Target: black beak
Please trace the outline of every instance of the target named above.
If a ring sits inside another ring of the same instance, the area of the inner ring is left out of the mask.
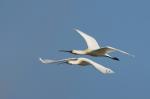
[[[115,57],[111,58],[114,60],[120,61],[119,58]]]
[[[67,52],[72,53],[71,49],[70,51],[64,50],[58,50],[61,52]]]

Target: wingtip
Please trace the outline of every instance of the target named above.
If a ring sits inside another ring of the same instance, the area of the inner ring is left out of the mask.
[[[135,58],[135,55],[128,53],[119,49],[117,49],[119,51],[132,57]],[[109,48],[115,49],[117,48],[110,47],[112,46],[106,46]]]
[[[72,29],[76,31],[77,29],[78,28],[74,28]]]
[[[77,32],[81,31],[80,30],[76,28],[73,28],[73,30],[75,30]]]
[[[76,28],[74,30],[79,34],[82,36],[88,35],[87,34],[80,30]],[[84,38],[85,38],[85,37],[84,36]]]
[[[43,59],[40,57],[39,56],[39,61],[43,63],[44,63]]]
[[[135,55],[128,53],[127,52],[128,55],[134,58],[135,58]]]
[[[39,60],[42,60],[41,56],[40,58],[39,56]]]

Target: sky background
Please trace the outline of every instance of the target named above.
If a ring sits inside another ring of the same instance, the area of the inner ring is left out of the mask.
[[[102,99],[100,98],[107,99],[146,99],[150,98],[150,61],[149,57],[150,43],[150,2],[147,0],[0,0],[0,99]],[[87,56],[79,56],[57,52],[61,49],[82,49],[86,48],[86,44],[79,34],[74,31],[73,28],[77,28],[96,38],[100,45],[103,46],[109,45],[126,51],[137,56],[134,58],[116,52],[111,55],[121,58],[119,62],[104,58],[95,58]],[[91,66],[83,67],[76,65],[69,65],[65,64],[61,65],[41,64],[38,59],[40,57],[54,59],[59,59],[71,57],[86,57],[115,71],[115,74],[109,75],[104,75],[95,70]]]

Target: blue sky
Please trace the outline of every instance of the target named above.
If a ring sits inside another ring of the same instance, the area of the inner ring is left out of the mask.
[[[150,79],[149,52],[150,48],[149,44],[150,40],[150,15],[149,10],[150,8],[148,0],[0,0],[0,52],[0,98],[3,99],[72,99],[98,99],[102,98],[107,99],[133,99],[150,98]],[[61,49],[83,49],[87,47],[83,39],[72,28],[77,28],[96,38],[100,45],[105,46],[107,45],[122,49],[136,56],[135,58],[123,55],[119,53],[113,53],[112,55],[121,58],[119,62],[104,58],[94,58],[87,56],[83,56],[91,59],[115,71],[116,73],[112,75],[103,75],[91,67],[81,67],[77,65],[69,66],[71,65],[46,65],[42,64],[38,61],[38,57],[57,59],[72,57],[82,57],[80,56],[57,52]]]

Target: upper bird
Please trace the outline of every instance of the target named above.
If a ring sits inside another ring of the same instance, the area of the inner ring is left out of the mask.
[[[71,51],[65,50],[59,50],[62,52],[68,52],[73,54],[82,55],[88,55],[97,57],[98,56],[102,56],[110,58],[114,60],[118,60],[119,62],[119,58],[110,56],[109,53],[116,51],[118,51],[125,54],[133,56],[133,55],[130,54],[126,52],[109,46],[104,47],[100,47],[96,40],[92,37],[83,32],[78,29],[75,29],[75,31],[81,35],[84,39],[87,44],[87,49],[83,50],[69,50]]]
[[[89,59],[85,58],[70,58],[59,60],[55,60],[45,59],[39,58],[40,61],[45,64],[58,63],[65,63],[73,65],[81,65],[82,66],[91,65],[100,72],[104,74],[110,74],[114,73],[114,71],[99,64]]]

